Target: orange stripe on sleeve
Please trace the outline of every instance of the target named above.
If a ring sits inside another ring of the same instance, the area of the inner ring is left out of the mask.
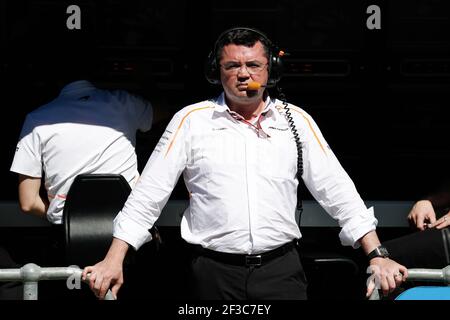
[[[166,157],[171,149],[176,138],[180,129],[182,126],[185,120],[192,112],[201,110],[206,109],[215,108],[213,107],[204,107],[200,108],[194,109],[188,112],[182,119],[177,129],[171,142],[170,143],[168,148],[165,154],[165,158]]]
[[[290,107],[290,110],[292,110],[302,115],[302,116],[306,121],[308,124],[308,125],[313,133],[315,138],[319,144],[324,153],[326,154],[325,148],[323,146],[315,131],[312,126],[311,121],[310,123],[309,119],[299,110],[294,109],[296,108]]]

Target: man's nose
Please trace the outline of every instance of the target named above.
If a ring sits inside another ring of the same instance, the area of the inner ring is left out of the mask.
[[[238,70],[238,76],[248,76],[246,77],[250,76],[250,74],[248,70],[246,65],[244,64],[240,66]]]

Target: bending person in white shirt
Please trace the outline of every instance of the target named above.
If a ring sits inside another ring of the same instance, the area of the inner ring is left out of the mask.
[[[149,131],[152,124],[153,110],[149,102],[137,96],[121,90],[111,91],[99,89],[87,80],[79,80],[67,84],[56,99],[28,114],[24,123],[12,165],[10,170],[19,174],[19,204],[23,212],[46,218],[53,224],[61,224],[66,195],[75,177],[80,174],[94,174],[99,173],[122,174],[132,187],[139,176],[135,149],[136,131]],[[45,185],[47,196],[43,196],[39,193],[41,184]]]
[[[285,114],[287,107],[292,117],[301,143],[303,164],[302,178],[313,195],[332,217],[338,220],[341,227],[340,239],[343,245],[360,246],[371,256],[370,263],[379,279],[382,290],[386,293],[400,284],[407,275],[406,268],[383,256],[377,248],[380,244],[375,231],[377,222],[371,209],[366,208],[353,183],[339,163],[312,118],[302,109],[270,97],[264,87],[274,86],[279,79],[279,55],[268,38],[256,29],[234,28],[223,33],[216,42],[209,58],[206,74],[208,81],[223,85],[224,93],[216,99],[204,101],[184,108],[174,116],[150,158],[139,180],[123,208],[115,219],[113,243],[103,261],[85,268],[84,275],[91,272],[90,285],[96,295],[102,299],[110,285],[115,295],[123,283],[122,262],[130,245],[136,250],[144,243],[151,240],[147,231],[159,217],[181,173],[190,194],[190,204],[184,213],[181,224],[182,237],[190,244],[195,255],[191,265],[195,297],[202,299],[306,299],[306,280],[294,242],[302,236],[295,219],[297,180],[297,147]],[[263,85],[254,85],[248,86],[252,81]],[[368,290],[369,295],[373,289],[372,285]]]

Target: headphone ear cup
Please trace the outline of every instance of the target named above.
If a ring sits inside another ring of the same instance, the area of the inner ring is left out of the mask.
[[[209,83],[216,85],[220,84],[220,80],[219,71],[217,67],[215,56],[215,53],[211,51],[209,54],[204,67],[204,73],[205,77]]]
[[[271,63],[269,73],[269,77],[267,85],[267,87],[272,87],[276,85],[280,80],[282,76],[283,72],[283,64],[281,58],[277,55],[274,54],[271,58]]]

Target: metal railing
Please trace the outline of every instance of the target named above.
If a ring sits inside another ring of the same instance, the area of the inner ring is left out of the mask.
[[[435,282],[450,285],[450,265],[442,269],[426,269],[418,268],[408,269],[408,276],[406,281],[418,281]],[[380,300],[379,290],[374,290],[368,300]]]
[[[23,296],[23,300],[38,300],[38,282],[44,280],[66,280],[70,278],[76,282],[81,284],[82,269],[74,266],[66,267],[41,267],[32,263],[28,263],[21,268],[11,269],[0,269],[0,282],[11,281],[18,281],[23,282],[24,286]],[[115,300],[111,290],[108,290],[104,300]],[[89,274],[85,282],[88,284]]]

